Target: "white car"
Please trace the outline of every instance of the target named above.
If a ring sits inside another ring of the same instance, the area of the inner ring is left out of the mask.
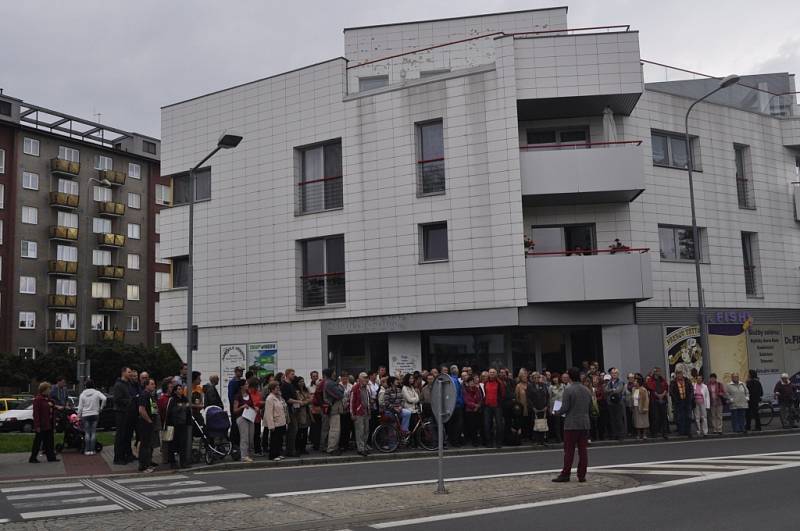
[[[0,414],[0,431],[6,432],[13,431],[19,431],[27,433],[33,432],[33,418],[32,399],[28,399],[11,409]]]

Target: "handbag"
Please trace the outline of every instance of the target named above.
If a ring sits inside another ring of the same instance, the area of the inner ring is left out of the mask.
[[[170,425],[165,427],[161,432],[161,441],[166,442],[172,442],[174,438],[174,426]]]
[[[534,432],[548,432],[549,430],[547,420],[546,418],[536,418],[534,424]]]

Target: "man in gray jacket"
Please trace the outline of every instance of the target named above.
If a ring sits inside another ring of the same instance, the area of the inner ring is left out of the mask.
[[[575,446],[578,447],[579,460],[577,474],[579,482],[585,482],[588,464],[588,441],[590,426],[590,415],[592,403],[592,393],[588,388],[580,383],[580,374],[578,368],[572,367],[568,372],[570,382],[564,390],[560,413],[565,416],[563,425],[564,433],[564,466],[559,476],[551,481],[556,482],[569,482],[573,463]]]

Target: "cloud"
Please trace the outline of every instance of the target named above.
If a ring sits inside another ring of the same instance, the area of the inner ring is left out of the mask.
[[[793,38],[782,43],[775,54],[763,60],[750,69],[754,73],[772,73],[779,72],[800,73],[800,38]]]

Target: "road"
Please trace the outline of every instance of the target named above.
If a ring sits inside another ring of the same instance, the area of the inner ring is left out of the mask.
[[[610,497],[589,498],[574,502],[563,500],[545,511],[537,506],[460,518],[451,516],[436,523],[437,529],[489,529],[499,522],[507,529],[528,529],[532,517],[540,527],[549,525],[556,529],[575,529],[590,521],[593,529],[615,529],[629,518],[651,529],[683,529],[715,521],[726,522],[726,529],[738,529],[739,523],[748,523],[750,528],[782,529],[781,521],[789,522],[794,501],[793,477],[800,471],[800,434],[685,441],[653,442],[639,444],[590,448],[590,465],[599,469],[589,470],[633,477],[641,484],[627,493],[624,488]],[[292,494],[318,490],[328,496],[332,491],[349,492],[381,485],[412,484],[436,479],[436,458],[426,458],[290,467],[216,471],[186,471],[179,474],[119,478],[61,479],[44,482],[0,483],[0,522],[38,522],[58,516],[96,516],[99,525],[102,517],[113,516],[113,522],[123,522],[126,516],[157,509],[164,511],[231,500],[291,500]],[[561,450],[553,450],[447,457],[444,464],[446,478],[502,477],[514,474],[554,471],[561,467]],[[430,528],[431,523],[421,522],[402,529]],[[610,506],[616,518],[605,527]],[[424,516],[399,514],[398,518]],[[792,451],[799,454],[769,455]],[[386,523],[379,519],[369,524]],[[721,471],[729,476],[717,477]]]

